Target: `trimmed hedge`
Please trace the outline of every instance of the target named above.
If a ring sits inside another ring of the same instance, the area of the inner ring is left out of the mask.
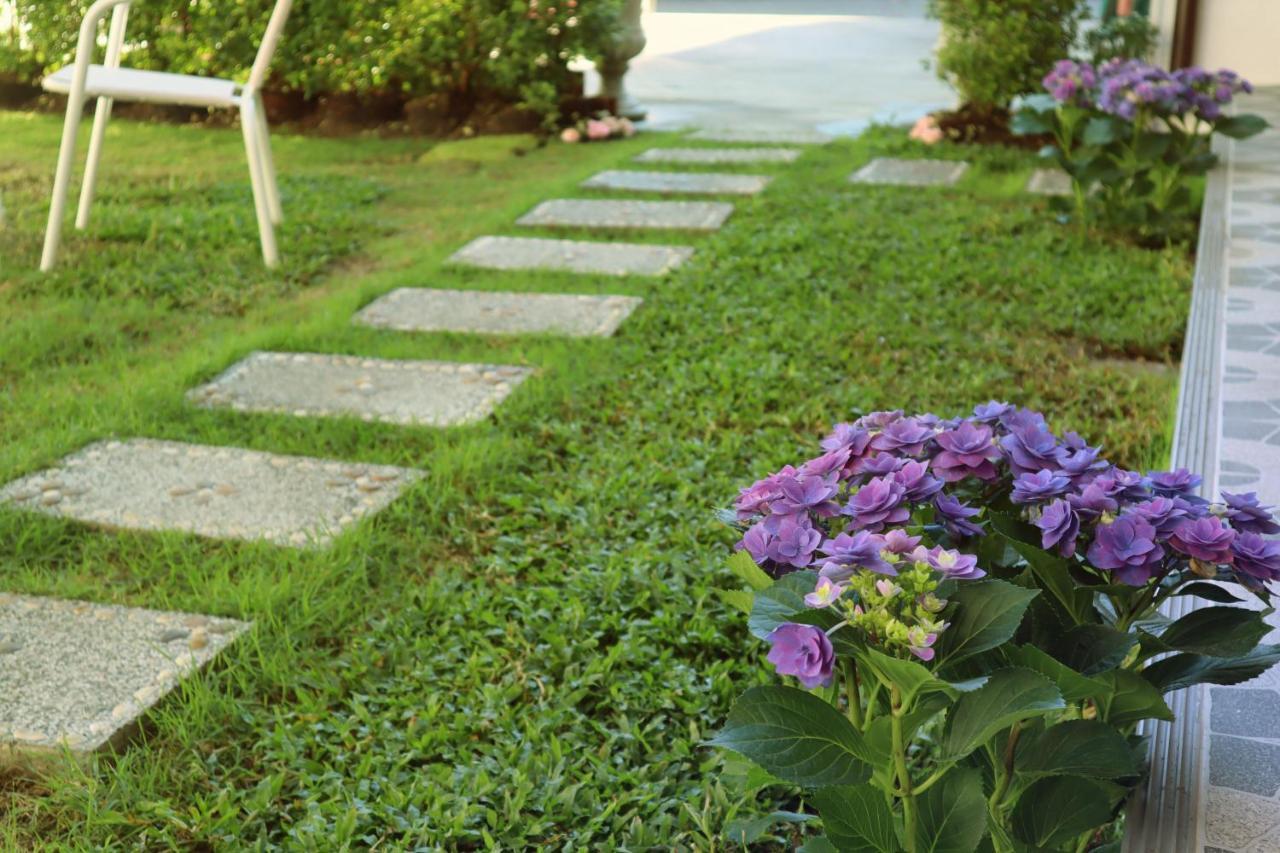
[[[309,96],[348,93],[363,99],[436,97],[443,112],[463,118],[482,103],[511,103],[546,116],[553,115],[560,96],[571,90],[572,76],[565,64],[579,54],[596,58],[616,24],[620,0],[296,0],[287,31],[273,63],[272,89]],[[125,61],[132,67],[217,76],[244,75],[251,63],[275,0],[136,0],[130,14]],[[0,20],[12,23],[0,37],[0,73],[33,82],[48,71],[72,61],[80,21],[91,0],[0,0]]]

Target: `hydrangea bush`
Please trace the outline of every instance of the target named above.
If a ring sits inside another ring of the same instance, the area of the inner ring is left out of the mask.
[[[1258,115],[1230,115],[1230,106],[1237,95],[1253,91],[1249,83],[1228,69],[1211,72],[1197,66],[1170,72],[1136,59],[1115,59],[1097,66],[1067,59],[1059,61],[1042,81],[1046,94],[1024,98],[1011,126],[1015,134],[1051,134],[1055,143],[1041,152],[1070,174],[1073,187],[1072,206],[1081,225],[1095,219],[1108,226],[1123,229],[1148,242],[1166,242],[1188,238],[1194,231],[1198,202],[1191,179],[1208,171],[1217,161],[1210,145],[1215,132],[1238,139],[1254,135],[1268,126]]]
[[[833,427],[815,458],[779,471],[742,490],[729,517],[742,534],[729,565],[751,586],[725,595],[748,612],[751,632],[769,645],[768,660],[788,684],[755,687],[740,697],[713,743],[741,753],[779,780],[809,788],[830,845],[848,851],[1086,850],[1101,836],[1144,773],[1143,740],[1133,734],[1140,720],[1173,718],[1161,694],[1199,683],[1231,684],[1251,678],[1280,660],[1280,646],[1262,645],[1271,584],[1280,578],[1280,526],[1253,493],[1199,497],[1200,478],[1186,470],[1140,473],[1117,467],[1076,433],[1054,434],[1039,413],[992,401],[962,419],[879,411]],[[1174,621],[1158,612],[1172,596],[1203,598],[1207,604]],[[1240,584],[1264,605],[1251,608],[1218,581]]]

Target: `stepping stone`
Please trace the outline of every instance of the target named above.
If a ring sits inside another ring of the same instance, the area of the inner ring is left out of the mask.
[[[633,170],[612,170],[599,173],[580,184],[585,188],[668,193],[753,195],[763,190],[772,179],[767,176],[718,173],[641,171]]]
[[[683,263],[693,254],[693,248],[680,246],[561,240],[556,239],[487,236],[477,238],[452,255],[449,260],[462,265],[503,270],[537,269],[613,275],[661,275]]]
[[[694,140],[730,143],[767,144],[824,144],[831,141],[831,136],[817,131],[800,129],[790,130],[710,129],[698,131],[687,138]]]
[[[674,229],[712,231],[721,227],[733,210],[733,204],[722,202],[557,199],[543,202],[516,221],[519,225],[633,229]]]
[[[328,354],[254,352],[209,383],[188,393],[189,400],[205,408],[231,408],[237,411],[289,414],[301,417],[358,417],[365,421],[407,425],[452,426],[474,422],[489,416],[511,390],[533,372],[528,368],[450,362],[387,360]]]
[[[1053,196],[1067,196],[1072,194],[1072,186],[1070,177],[1066,172],[1056,169],[1036,169],[1031,176],[1025,188],[1028,193]]]
[[[66,747],[77,759],[104,748],[121,746],[135,728],[136,720],[187,676],[205,665],[250,626],[232,619],[104,605],[42,597],[0,594],[0,718],[0,766],[38,767],[55,761]]]
[[[646,151],[634,158],[637,162],[646,163],[704,164],[792,163],[798,158],[801,152],[793,148],[761,147],[747,148],[654,148]]]
[[[354,318],[355,324],[411,332],[453,332],[491,334],[559,334],[577,337],[610,336],[642,300],[635,297],[520,293],[403,288],[391,292],[365,307]]]
[[[968,169],[967,162],[920,159],[876,158],[849,177],[850,181],[856,183],[913,186],[941,186],[954,184]]]
[[[0,502],[48,514],[113,528],[155,531],[183,531],[207,537],[265,541],[284,546],[323,545],[362,516],[381,510],[422,473],[402,468],[273,454],[249,450],[146,439],[97,442],[64,459],[58,466],[21,478],[0,489]]]

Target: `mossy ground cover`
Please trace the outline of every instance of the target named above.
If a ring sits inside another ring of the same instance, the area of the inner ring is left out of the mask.
[[[657,281],[461,270],[442,261],[470,237],[517,231],[512,222],[539,200],[575,195],[578,181],[667,138],[573,147],[497,138],[439,145],[410,140],[276,138],[287,208],[282,271],[261,269],[238,132],[117,122],[108,140],[99,207],[90,233],[70,235],[62,266],[50,277],[34,272],[59,128],[55,117],[0,113],[0,187],[11,221],[0,237],[0,416],[0,478],[28,473],[99,437],[137,435],[418,467],[429,475],[398,502],[324,551],[305,552],[171,535],[112,533],[0,510],[0,589],[214,613],[255,621],[255,632],[159,706],[123,756],[34,781],[10,774],[0,782],[0,847],[95,848],[115,843],[149,848],[411,846],[589,849],[717,846],[727,820],[793,800],[781,789],[753,801],[706,781],[723,757],[702,745],[745,684],[764,677],[759,646],[712,590],[731,583],[721,565],[731,537],[715,519],[740,485],[798,457],[835,418],[887,406],[951,414],[994,396],[1043,409],[1057,429],[1079,429],[1124,465],[1156,464],[1164,457],[1190,278],[1189,258],[1076,235],[1019,189],[1036,163],[1021,152],[945,149],[976,164],[955,189],[919,191],[849,185],[845,176],[874,155],[935,156],[886,131],[808,151],[797,164],[767,169],[777,180],[712,236],[626,235],[629,240],[693,242],[699,253],[677,273]],[[539,369],[487,423],[453,430],[418,429],[192,409],[182,394],[255,348],[525,364]],[[610,341],[404,334],[351,327],[350,314],[382,292],[412,286],[643,295],[645,303]]]

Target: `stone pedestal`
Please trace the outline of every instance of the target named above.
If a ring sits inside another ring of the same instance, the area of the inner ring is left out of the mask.
[[[601,94],[615,103],[615,113],[636,121],[645,118],[646,110],[627,94],[624,81],[631,59],[640,54],[646,44],[646,40],[641,23],[641,16],[643,0],[625,0],[619,27],[611,45],[607,47],[597,66],[601,79]]]

